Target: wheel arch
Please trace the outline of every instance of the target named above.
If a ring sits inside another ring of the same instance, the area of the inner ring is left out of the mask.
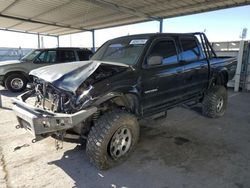
[[[106,103],[111,102],[111,103],[116,105],[120,107],[125,107],[125,109],[132,113],[136,115],[139,115],[140,113],[140,106],[139,97],[137,93],[129,92],[125,93],[117,92],[111,92],[107,94],[98,99],[95,103],[95,105],[99,106]]]
[[[227,87],[228,79],[228,72],[225,68],[224,70],[221,70],[218,75],[217,77],[216,84],[217,85],[222,85],[226,87]]]
[[[210,88],[214,85],[221,85],[226,87],[227,89],[228,78],[229,80],[229,75],[228,70],[224,67],[222,68],[217,71],[216,72],[212,77],[209,87]]]
[[[24,76],[27,80],[30,80],[29,75],[23,71],[10,71],[6,73],[4,77],[4,83],[6,79],[8,76],[9,76],[13,74],[20,74]]]

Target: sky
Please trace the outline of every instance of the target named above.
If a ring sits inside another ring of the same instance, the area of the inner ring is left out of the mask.
[[[250,40],[250,4],[249,6],[245,6],[214,11],[179,17],[164,19],[163,26],[163,32],[173,32],[177,33],[192,32],[205,32],[208,38],[211,42],[222,41],[231,41],[240,40],[240,36],[243,28],[247,28],[248,30],[247,40]],[[159,32],[159,22],[155,21],[141,23],[99,30],[95,30],[95,43],[96,47],[101,46],[107,40],[121,36],[143,33],[154,33]],[[10,47],[33,48],[38,48],[38,39],[37,35],[25,34],[4,31],[0,31],[0,47]],[[92,36],[90,32],[85,32],[76,34],[61,36],[60,39],[60,47],[92,47]],[[57,39],[54,37],[43,36],[43,47],[56,47],[57,43]]]

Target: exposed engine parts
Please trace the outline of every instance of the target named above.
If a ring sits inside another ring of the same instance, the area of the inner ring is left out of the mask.
[[[78,88],[75,93],[68,91],[63,90],[56,87],[49,83],[37,78],[34,79],[35,87],[35,93],[36,99],[35,106],[41,108],[45,110],[49,110],[53,112],[71,114],[81,110],[89,103],[94,100],[91,92],[94,88],[94,84],[119,72],[124,69],[118,68],[115,66],[110,66],[113,68],[108,67],[108,68],[104,65],[98,67],[93,74],[88,77]]]

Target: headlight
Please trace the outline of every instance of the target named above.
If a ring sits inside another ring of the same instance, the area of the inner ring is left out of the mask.
[[[81,95],[78,96],[76,100],[76,105],[78,105],[82,103],[82,106],[86,105],[88,102],[92,100],[92,97],[90,96],[90,92],[93,88],[93,87],[91,84],[88,89],[84,90]]]

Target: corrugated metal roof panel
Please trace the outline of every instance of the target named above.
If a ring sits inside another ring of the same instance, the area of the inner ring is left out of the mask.
[[[20,23],[15,25],[15,29],[19,30],[28,31],[32,31],[32,30],[40,27],[44,27],[46,25],[32,23],[28,22],[22,22]]]
[[[20,23],[20,21],[13,19],[3,18],[5,17],[0,17],[0,22],[1,28],[5,28],[3,29],[8,28],[19,23]]]
[[[122,0],[7,0],[0,0],[0,28],[6,28],[14,30],[20,30],[33,32],[37,32],[45,34],[59,35],[63,34],[74,33],[80,31],[97,29],[140,22],[151,20],[155,20],[201,12],[203,12],[225,8],[250,4],[250,0],[181,0],[177,1],[173,0]]]

